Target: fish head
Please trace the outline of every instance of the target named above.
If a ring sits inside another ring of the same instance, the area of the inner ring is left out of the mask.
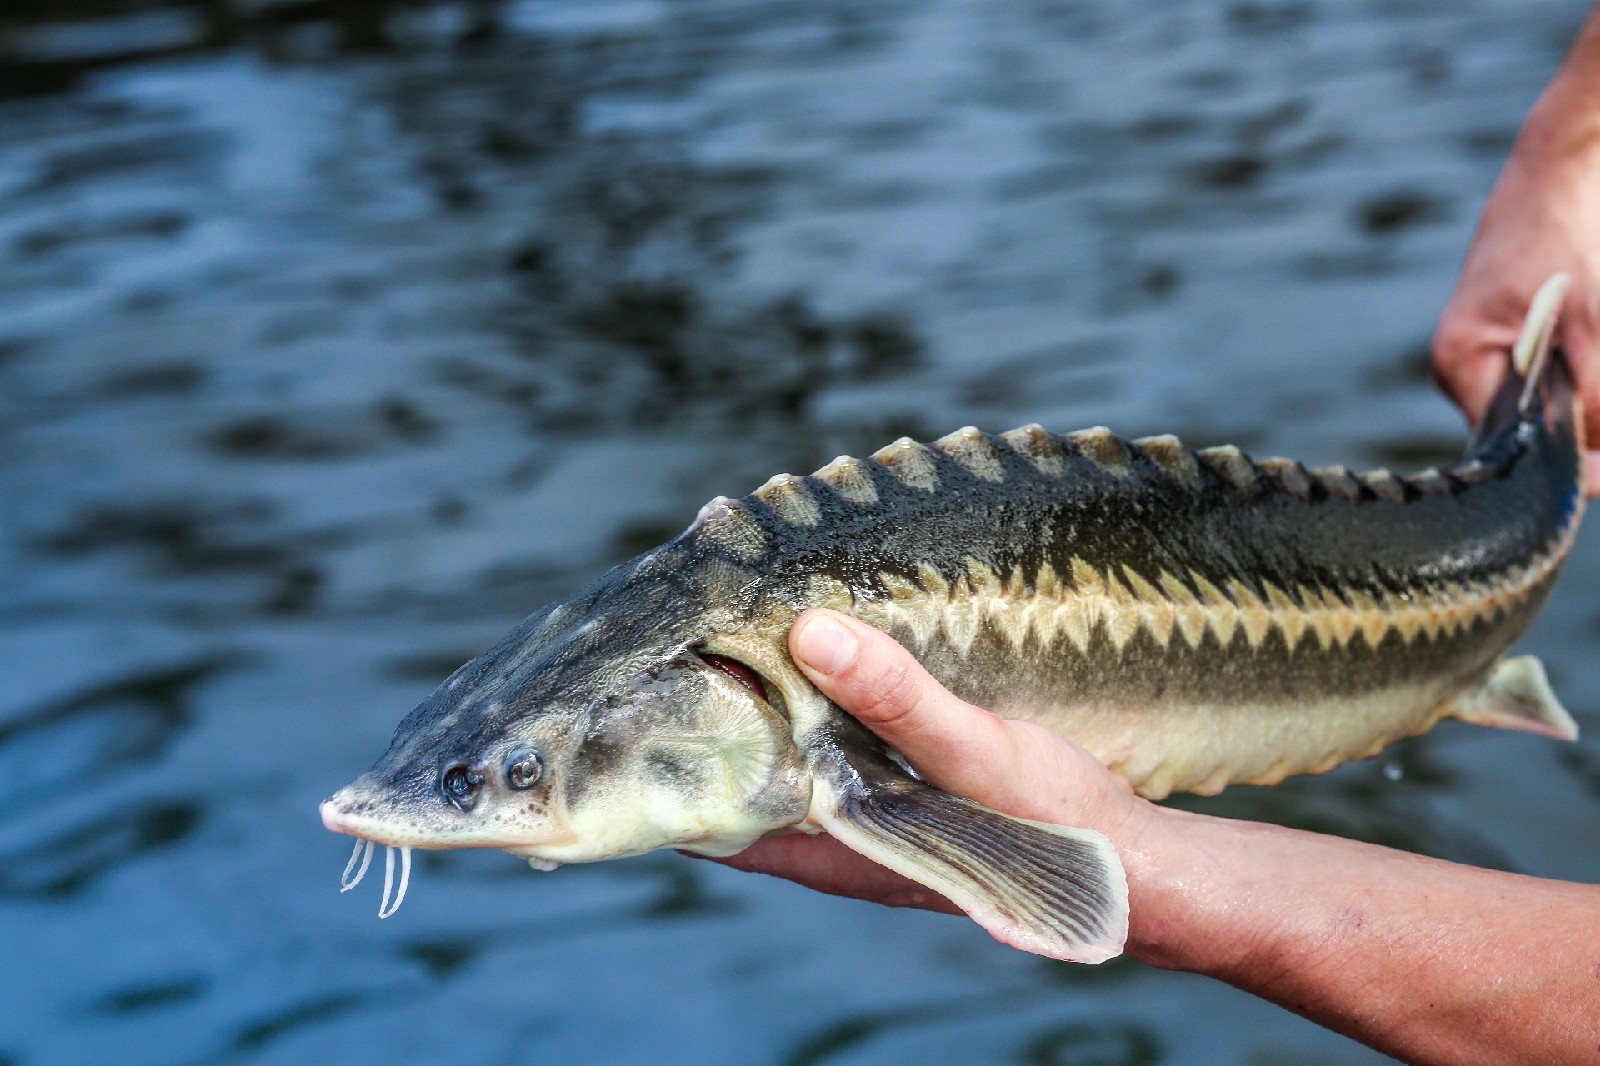
[[[399,724],[387,751],[372,769],[322,804],[327,828],[398,848],[497,848],[519,855],[538,867],[619,857],[669,847],[720,855],[736,852],[767,832],[798,823],[810,804],[810,782],[785,716],[765,697],[758,678],[705,649],[704,615],[669,590],[612,574],[587,593],[529,618],[500,645],[460,668]]]

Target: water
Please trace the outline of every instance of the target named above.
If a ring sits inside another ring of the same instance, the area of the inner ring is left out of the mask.
[[[528,0],[523,3],[265,6],[244,15],[214,3],[34,5],[7,17],[0,92],[0,861],[0,1064],[439,1061],[781,1063],[1372,1063],[1376,1055],[1219,984],[1124,963],[1075,969],[1000,949],[971,923],[850,903],[670,855],[537,875],[505,855],[421,855],[406,907],[379,925],[375,887],[336,892],[348,844],[320,829],[315,804],[377,756],[402,712],[524,614],[679,530],[704,500],[911,434],[1039,421],[1062,430],[1098,423],[1322,461],[1419,466],[1453,452],[1461,427],[1425,380],[1426,341],[1503,153],[1582,13],[1580,4],[1000,2]],[[1448,724],[1379,760],[1271,789],[1235,789],[1208,806],[1542,875],[1600,881],[1600,749]],[[1538,651],[1588,737],[1600,736],[1600,539],[1588,534],[1526,647]]]

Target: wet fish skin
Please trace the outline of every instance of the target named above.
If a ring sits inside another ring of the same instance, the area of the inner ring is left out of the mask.
[[[866,461],[838,460],[813,477],[776,479],[748,498],[714,504],[696,531],[732,557],[763,545],[759,566],[773,574],[771,618],[746,621],[716,645],[730,654],[772,661],[757,645],[780,643],[795,612],[808,606],[834,606],[890,631],[957,695],[1009,717],[1035,721],[1087,747],[1153,797],[1179,788],[1212,792],[1235,780],[1267,783],[1369,754],[1449,713],[1447,698],[1480,680],[1543,604],[1576,531],[1583,504],[1569,372],[1557,358],[1538,424],[1510,420],[1456,464],[1410,477],[1306,469],[1289,461],[1254,462],[1233,448],[1188,452],[1169,437],[1128,444],[1101,430],[1059,437],[1032,426],[995,438],[968,429],[926,447],[903,440]]]
[[[1191,452],[1167,436],[1127,442],[1102,429],[1058,436],[1033,425],[996,437],[968,428],[925,446],[904,439],[865,459],[840,458],[809,477],[779,476],[746,498],[712,500],[684,534],[531,618],[496,648],[462,667],[403,722],[378,765],[323,806],[329,827],[400,847],[500,847],[542,866],[674,847],[725,855],[772,831],[828,831],[863,853],[948,895],[1002,940],[1053,956],[1094,962],[1117,952],[1126,928],[1126,887],[1114,853],[1098,834],[1012,819],[926,787],[809,683],[787,656],[791,623],[807,607],[836,607],[890,631],[954,692],[1006,716],[1035,721],[1088,748],[1148,795],[1275,780],[1367,755],[1448,715],[1566,736],[1576,732],[1533,661],[1500,659],[1546,597],[1581,518],[1581,427],[1566,362],[1556,353],[1525,410],[1514,374],[1461,462],[1406,478],[1251,459],[1232,447]],[[509,784],[505,761],[534,747],[547,770],[535,787]],[[480,780],[468,800],[450,800],[442,786],[453,769]]]

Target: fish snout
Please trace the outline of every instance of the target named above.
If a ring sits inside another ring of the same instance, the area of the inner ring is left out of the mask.
[[[325,828],[334,833],[345,834],[378,844],[393,847],[427,846],[432,835],[405,811],[371,788],[364,779],[359,779],[335,793],[319,806],[319,813]]]
[[[353,833],[345,820],[346,811],[340,800],[343,793],[341,792],[320,804],[319,811],[324,825],[330,832],[341,833]]]
[[[319,813],[325,827],[331,832],[342,833],[365,838],[372,838],[372,829],[376,828],[373,816],[376,812],[372,796],[356,782],[340,789],[319,806]]]

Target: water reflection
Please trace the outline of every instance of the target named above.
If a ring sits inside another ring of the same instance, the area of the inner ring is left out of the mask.
[[[964,922],[873,909],[666,855],[539,876],[500,855],[422,855],[405,911],[383,925],[335,887],[346,850],[316,825],[315,803],[374,755],[402,712],[525,613],[681,529],[704,500],[911,434],[928,438],[964,424],[1110,425],[1328,461],[1426,465],[1455,448],[1461,431],[1426,381],[1426,338],[1483,194],[1577,13],[1555,0],[1484,13],[1419,3],[1381,12],[1296,3],[791,4],[785,0],[213,3],[34,3],[0,13],[0,643],[0,942],[30,967],[0,975],[0,1063],[157,1062],[436,1061],[461,1049],[565,1061],[824,1062],[1369,1062],[1374,1056],[1227,989],[1133,965],[1068,968],[1001,951]],[[1600,879],[1595,750],[1447,725],[1374,764],[1193,803],[1508,869]],[[1530,644],[1592,733],[1600,636],[1584,598],[1600,562],[1588,537]]]

